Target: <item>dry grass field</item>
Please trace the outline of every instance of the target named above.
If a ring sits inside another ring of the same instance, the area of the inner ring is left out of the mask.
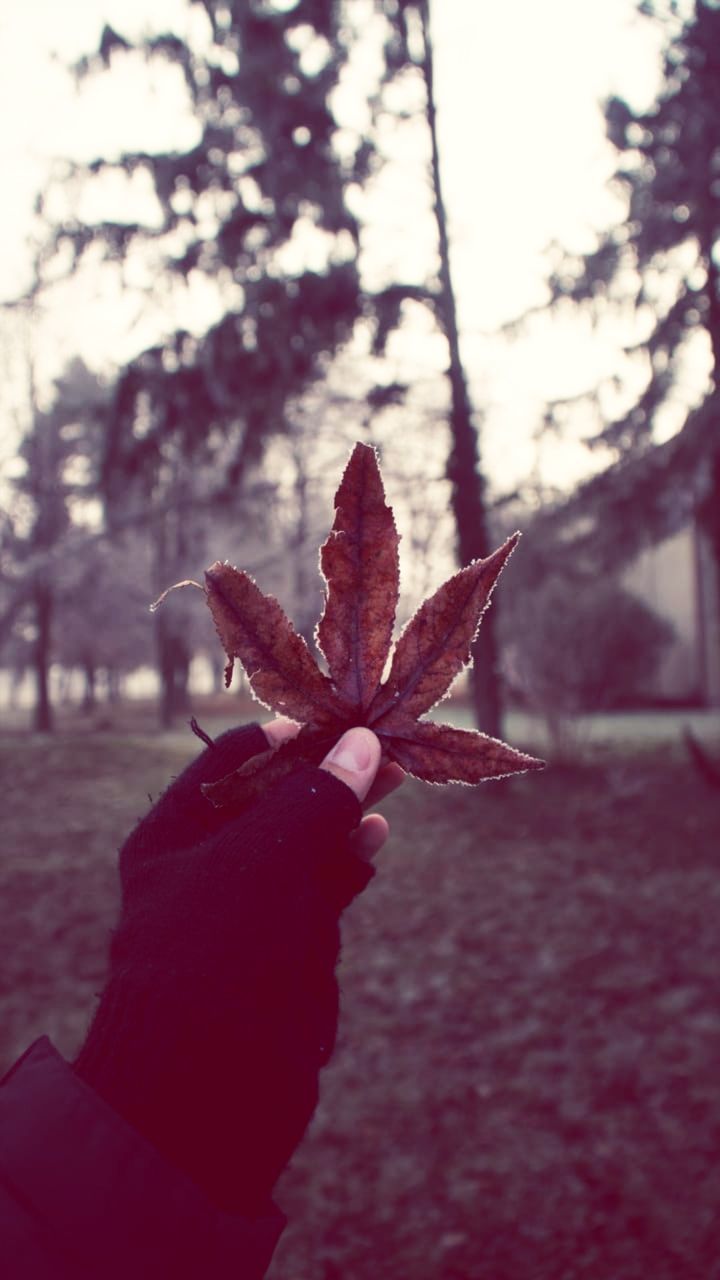
[[[321,1082],[322,1104],[276,1194],[290,1221],[271,1266],[271,1280],[711,1280],[720,1275],[720,797],[694,773],[679,749],[596,749],[582,764],[472,789],[406,785],[384,805],[393,829],[374,882],[346,915],[340,977],[344,1012],[338,1049]],[[0,865],[0,1067],[8,1066],[35,1036],[47,1032],[65,1054],[74,1051],[102,983],[107,937],[117,906],[114,858],[123,835],[167,781],[200,747],[190,734],[73,733],[44,738],[14,734],[0,739],[3,796]]]

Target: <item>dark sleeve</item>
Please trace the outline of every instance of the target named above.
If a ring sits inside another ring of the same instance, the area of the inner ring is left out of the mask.
[[[72,1071],[45,1036],[33,1044],[0,1083],[0,1251],[3,1280],[173,1280],[225,1277],[241,1280],[259,1280],[265,1272],[286,1219],[270,1202],[264,1215],[252,1220],[218,1210],[192,1181],[171,1165]]]

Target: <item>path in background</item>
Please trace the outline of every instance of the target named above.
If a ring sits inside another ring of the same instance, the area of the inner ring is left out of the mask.
[[[616,744],[622,748],[681,745],[685,727],[709,746],[720,742],[720,708],[705,710],[652,710],[599,713],[577,717],[572,729],[579,748]],[[87,713],[77,706],[59,706],[56,715],[58,732],[65,733],[159,734],[157,706],[152,700],[126,699],[117,704],[100,703],[94,711]],[[251,720],[265,721],[271,715],[245,692],[214,695],[197,695],[192,698],[193,712],[212,735]],[[512,744],[540,751],[547,750],[547,734],[540,718],[524,711],[512,710],[505,715],[504,736]],[[29,732],[32,712],[28,707],[10,708],[0,702],[0,735]],[[450,698],[429,714],[434,718],[464,728],[473,728],[471,710],[460,701]],[[169,740],[180,744],[188,735],[187,725],[181,722],[173,729],[162,733]]]

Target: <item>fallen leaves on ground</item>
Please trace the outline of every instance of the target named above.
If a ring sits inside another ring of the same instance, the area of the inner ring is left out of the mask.
[[[719,905],[717,798],[679,751],[628,754],[546,774],[542,788],[528,775],[499,788],[432,791],[410,782],[384,803],[394,836],[370,890],[359,898],[343,919],[340,1040],[331,1064],[321,1074],[321,1107],[275,1196],[289,1220],[269,1276],[307,1280],[560,1280],[708,1280],[716,1275],[720,1236],[720,1090],[720,971],[716,957]],[[186,740],[99,735],[5,740],[0,752],[6,794],[0,822],[3,965],[0,995],[0,1071],[7,1069],[34,1037],[47,1032],[69,1057],[76,1050],[104,980],[108,934],[117,916],[117,846],[149,801],[198,750],[189,732]]]

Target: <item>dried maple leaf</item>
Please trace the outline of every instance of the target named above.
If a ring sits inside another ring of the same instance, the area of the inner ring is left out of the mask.
[[[226,684],[230,683],[235,658],[241,660],[254,695],[261,703],[303,724],[297,737],[248,761],[241,769],[204,789],[215,805],[244,806],[270,784],[301,763],[319,763],[346,729],[356,724],[370,727],[381,740],[384,758],[417,777],[437,784],[453,781],[473,784],[485,779],[542,767],[544,763],[484,734],[418,719],[446,695],[456,675],[470,661],[472,644],[497,578],[519,539],[516,533],[491,555],[460,570],[423,603],[397,641],[387,680],[381,679],[391,647],[399,590],[398,536],[391,507],[387,505],[375,451],[362,443],[356,444],[336,495],[334,524],[319,556],[326,585],[325,607],[317,628],[317,643],[327,662],[329,675],[321,673],[304,639],[296,632],[275,598],[264,595],[246,572],[216,561],[206,572],[206,598],[227,657]]]
[[[357,444],[335,497],[336,514],[332,529],[320,552],[320,566],[327,585],[325,608],[317,628],[318,646],[326,658],[331,677],[340,696],[356,711],[365,712],[376,694],[391,644],[399,591],[398,537],[391,508],[387,505],[375,453],[370,447]]]

